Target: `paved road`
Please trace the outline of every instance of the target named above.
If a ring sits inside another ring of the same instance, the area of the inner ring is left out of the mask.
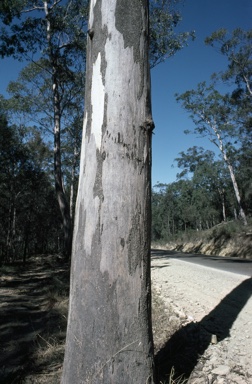
[[[237,258],[231,257],[213,256],[198,254],[192,254],[166,250],[160,249],[152,249],[152,258],[162,258],[167,259],[172,258],[192,263],[195,263],[204,266],[239,274],[244,275],[252,276],[252,259],[247,259]]]

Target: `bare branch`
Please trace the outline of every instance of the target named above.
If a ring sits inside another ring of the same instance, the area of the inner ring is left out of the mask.
[[[50,8],[50,10],[54,8],[56,6],[58,6],[56,5],[62,1],[63,0],[58,0],[54,1],[54,2]]]
[[[27,13],[37,10],[44,10],[44,7],[34,7],[32,8],[23,10],[19,13],[23,13],[21,14],[26,13]]]
[[[247,89],[250,95],[252,96],[252,89],[251,89],[249,81],[245,74],[242,75],[244,80],[246,84]]]

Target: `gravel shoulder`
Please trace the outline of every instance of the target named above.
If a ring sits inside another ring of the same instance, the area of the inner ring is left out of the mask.
[[[159,362],[171,360],[171,364],[179,376],[183,373],[190,383],[216,383],[220,384],[231,383],[252,383],[252,276],[241,275],[201,266],[172,258],[156,256],[152,258],[152,280],[154,289],[167,307],[172,306],[174,315],[171,319],[177,318],[180,322],[180,328],[161,349],[158,353]],[[172,350],[172,357],[168,354]]]

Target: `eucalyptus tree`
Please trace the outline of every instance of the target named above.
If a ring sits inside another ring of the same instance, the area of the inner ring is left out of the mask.
[[[6,116],[0,113],[0,227],[1,231],[0,240],[1,248],[0,250],[1,262],[5,262],[23,257],[24,262],[28,252],[33,252],[39,251],[43,253],[50,249],[56,251],[57,242],[57,238],[53,224],[59,223],[57,211],[55,208],[56,201],[50,176],[47,163],[49,152],[48,148],[36,131],[13,125],[9,125]]]
[[[182,20],[182,16],[179,10],[180,0],[150,0],[149,10],[150,18],[150,40],[149,53],[150,67],[152,68],[174,55],[180,50],[187,46],[189,39],[194,40],[195,36],[195,31],[180,32],[176,32],[176,28]]]
[[[221,95],[214,87],[214,85],[207,86],[205,82],[203,82],[198,84],[197,89],[187,91],[181,95],[177,95],[177,100],[181,102],[183,107],[188,111],[195,125],[193,133],[209,139],[219,150],[229,170],[235,194],[240,216],[244,224],[247,225],[247,219],[242,204],[241,197],[235,174],[232,153],[235,151],[237,143],[234,139],[238,137],[238,130],[239,126],[236,116],[232,107],[232,98],[228,95]],[[186,133],[191,132],[187,130]]]
[[[152,240],[161,240],[159,239],[167,240],[171,239],[178,231],[178,224],[179,216],[178,207],[177,202],[178,204],[179,189],[176,181],[173,183],[165,184],[159,183],[153,187],[152,194]]]
[[[148,59],[148,1],[131,0],[130,4],[121,0],[102,0],[90,2],[89,30],[88,35],[84,127],[80,168],[80,176],[75,218],[72,259],[71,286],[66,346],[62,382],[63,383],[154,383],[153,360],[153,346],[151,326],[150,301],[150,245],[151,141],[154,126],[151,113],[149,64]]]
[[[238,186],[239,174],[234,172],[243,156],[251,159],[251,149],[252,137],[251,133],[252,117],[251,103],[252,91],[252,30],[245,31],[240,28],[236,28],[230,35],[226,29],[221,29],[214,32],[205,40],[206,44],[218,49],[227,59],[227,69],[219,73],[212,76],[214,81],[208,88],[205,82],[198,84],[197,89],[185,92],[176,98],[181,101],[184,108],[190,112],[195,125],[194,133],[198,133],[202,136],[206,136],[218,147],[229,170],[235,194],[240,216],[246,226],[247,220],[242,204],[241,190]],[[229,94],[223,95],[215,88],[215,83],[216,79],[220,79],[230,86],[231,90]],[[242,196],[246,196],[246,192]]]
[[[205,40],[206,44],[215,48],[223,55],[227,57],[228,63],[228,68],[224,71],[220,72],[219,76],[225,81],[235,83],[238,88],[245,90],[245,98],[252,98],[252,29],[246,31],[238,28],[229,33],[226,29],[222,28],[214,32],[208,37]]]
[[[225,29],[221,29],[214,32],[205,40],[206,44],[211,46],[218,50],[223,55],[227,58],[228,64],[227,69],[213,76],[222,80],[227,84],[232,86],[232,108],[236,114],[239,127],[239,139],[242,143],[242,151],[247,154],[248,158],[251,158],[252,136],[252,111],[251,107],[252,97],[252,29],[248,30],[242,30],[241,28],[237,28],[230,33]]]
[[[76,176],[79,164],[80,147],[81,143],[82,125],[84,101],[84,79],[83,72],[75,70],[70,78],[65,77],[60,79],[61,91],[61,99],[60,103],[61,107],[60,124],[61,173],[63,181],[64,191],[66,198],[69,202],[70,214],[71,220],[73,216],[74,198],[76,186]],[[12,116],[24,116],[23,120],[36,124],[39,131],[49,140],[53,137],[54,133],[53,128],[54,112],[53,103],[54,105],[53,92],[50,86],[51,82],[49,67],[47,68],[48,63],[41,59],[35,63],[31,63],[22,70],[19,75],[17,81],[9,83],[8,90],[11,97],[8,101],[8,110],[12,112]]]
[[[18,193],[14,185],[15,181],[15,175],[17,171],[18,164],[22,164],[23,154],[16,136],[9,126],[6,116],[1,113],[0,116],[0,186],[1,190],[0,197],[0,211],[2,219],[0,223],[1,233],[1,253],[6,255],[8,257],[14,253],[14,241],[16,228],[15,221],[16,210],[15,205],[16,198]]]
[[[210,222],[210,215],[215,217],[215,222],[220,220],[227,221],[227,199],[229,184],[227,181],[226,168],[223,160],[216,160],[214,151],[206,150],[201,147],[194,146],[190,148],[185,152],[181,152],[179,157],[175,159],[179,168],[183,170],[176,176],[179,178],[190,176],[194,186],[194,198],[197,209],[199,219],[198,220],[201,224],[204,220]],[[208,225],[209,228],[212,225]],[[220,213],[221,210],[222,216]]]
[[[53,121],[54,145],[54,168],[55,186],[58,202],[62,217],[65,243],[64,248],[65,255],[69,257],[71,252],[72,232],[72,225],[69,205],[65,192],[62,173],[61,140],[62,117],[66,102],[65,94],[69,100],[76,71],[82,72],[85,60],[85,36],[87,1],[83,0],[73,0],[64,2],[59,0],[30,0],[20,2],[16,0],[10,6],[5,2],[1,3],[0,14],[2,21],[8,26],[2,30],[0,52],[2,57],[12,56],[21,60],[26,59],[32,62],[25,75],[29,77],[29,70],[33,81],[39,77],[34,75],[34,71],[44,75],[44,84],[38,87],[40,94],[40,103],[44,105],[45,111]],[[35,112],[41,112],[38,103],[35,107]],[[45,93],[49,94],[49,98],[44,98]],[[29,101],[25,106],[30,109]],[[77,93],[81,93],[80,86]],[[69,91],[69,83],[71,88]]]
[[[166,184],[159,183],[154,186],[152,191],[151,198],[152,199],[151,203],[152,213],[152,240],[168,239],[170,234],[170,214],[169,207],[166,200],[167,191],[168,185]]]

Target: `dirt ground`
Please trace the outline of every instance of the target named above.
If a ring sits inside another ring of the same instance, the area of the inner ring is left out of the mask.
[[[153,329],[155,345],[155,357],[160,383],[175,383],[170,376],[172,371],[174,377],[182,375],[191,384],[227,384],[232,383],[245,384],[252,383],[252,361],[251,357],[252,335],[252,279],[248,276],[242,276],[229,273],[213,271],[204,267],[191,266],[181,261],[164,258],[161,251],[153,255],[152,264],[153,298]],[[64,354],[64,347],[67,318],[69,275],[69,266],[63,263],[56,255],[50,256],[40,255],[29,260],[25,267],[15,266],[2,268],[0,279],[0,384],[59,384]],[[216,335],[217,343],[212,343],[212,335]]]
[[[5,268],[0,277],[0,384],[57,382],[58,373],[61,368],[64,352],[64,348],[68,295],[68,266],[57,260],[56,256],[40,256],[30,259],[25,267],[15,266]]]

